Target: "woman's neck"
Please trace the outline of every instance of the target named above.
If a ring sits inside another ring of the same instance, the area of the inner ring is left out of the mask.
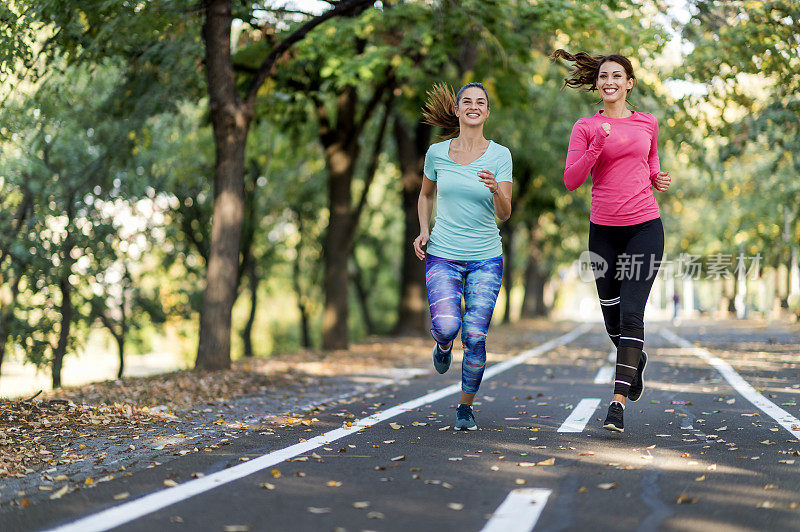
[[[626,108],[626,100],[622,100],[610,103],[604,102],[603,116],[610,118],[626,118],[632,115],[632,111]]]
[[[462,127],[459,132],[459,136],[455,139],[459,148],[466,151],[479,150],[483,150],[487,142],[483,135],[483,127]]]

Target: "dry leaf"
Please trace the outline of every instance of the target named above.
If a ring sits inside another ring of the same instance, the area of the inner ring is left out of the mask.
[[[527,482],[526,480],[521,478],[517,478],[514,482],[518,485],[523,485],[527,484]]]
[[[366,501],[357,501],[359,502],[354,502],[352,506],[357,509],[365,509],[369,507],[370,506],[370,502]]]
[[[331,512],[331,508],[309,507],[308,506],[307,510],[309,513],[316,514],[324,514],[329,513]]]
[[[536,463],[537,466],[553,466],[555,462],[555,458],[554,457]]]
[[[452,503],[448,503],[448,508],[453,509],[451,510],[459,511],[463,509],[464,505],[460,503],[454,503],[450,502]]]
[[[67,484],[61,488],[50,496],[51,501],[52,500],[59,499],[69,491],[69,485]]]
[[[596,453],[590,451],[588,452],[582,452],[577,455],[579,456],[592,456]]]
[[[677,497],[676,503],[677,501],[677,504],[692,504],[698,501],[696,498],[692,498],[684,494],[682,494]]]
[[[388,425],[393,429],[397,430],[402,428],[402,425],[393,422]]]
[[[224,532],[249,532],[252,528],[248,525],[227,525],[223,528]]]
[[[385,515],[379,512],[373,511],[374,512],[370,512],[367,514],[367,518],[372,519],[384,519]]]
[[[616,488],[619,485],[615,482],[610,482],[612,483],[602,483],[598,485],[598,488],[606,490],[608,490]]]
[[[167,479],[163,481],[163,485],[166,487],[174,487],[178,486],[178,483],[176,481],[169,479]]]
[[[276,479],[281,477],[281,473],[280,471],[276,469],[272,469],[271,471],[270,469],[270,475],[271,473],[272,477]]]
[[[274,490],[276,489],[275,485],[274,485],[270,483],[262,483],[258,486],[264,489],[270,490]]]
[[[122,500],[127,498],[131,495],[130,494],[129,492],[124,492],[114,495],[114,500]]]
[[[404,461],[406,457],[404,456],[406,455],[401,455],[391,458],[391,461]]]
[[[328,481],[326,484],[327,487],[340,487],[342,484],[342,482],[331,480],[332,481]]]

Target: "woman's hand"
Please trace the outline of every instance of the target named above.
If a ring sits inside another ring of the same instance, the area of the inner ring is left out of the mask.
[[[657,175],[654,181],[654,187],[659,191],[664,192],[668,190],[670,186],[671,182],[671,178],[668,172],[660,171]]]
[[[421,232],[419,236],[414,240],[413,245],[416,256],[421,260],[424,260],[426,255],[424,250],[422,248],[427,245],[429,238],[429,234],[426,232]]]
[[[606,136],[610,135],[611,129],[611,124],[607,122],[605,122],[601,124],[602,129],[605,131]]]
[[[479,170],[477,173],[479,179],[489,190],[493,195],[498,191],[499,185],[497,182],[493,173],[487,170]]]

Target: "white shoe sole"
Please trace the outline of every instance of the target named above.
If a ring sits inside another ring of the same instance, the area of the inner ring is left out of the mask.
[[[468,430],[473,431],[478,429],[477,425],[474,425],[474,426],[467,428],[460,428],[454,427],[454,430],[457,431],[463,431]]]
[[[608,424],[603,425],[603,429],[604,428],[608,430],[621,433],[624,432],[624,429],[625,428],[621,429],[610,423]]]

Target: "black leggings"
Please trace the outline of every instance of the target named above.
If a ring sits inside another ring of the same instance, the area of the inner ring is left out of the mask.
[[[596,285],[607,332],[617,349],[617,362],[614,392],[627,397],[630,385],[636,372],[644,343],[644,309],[663,256],[664,234],[661,218],[629,226],[607,226],[590,223],[589,250],[596,255],[592,260],[602,259],[607,266],[606,271],[596,270]]]

